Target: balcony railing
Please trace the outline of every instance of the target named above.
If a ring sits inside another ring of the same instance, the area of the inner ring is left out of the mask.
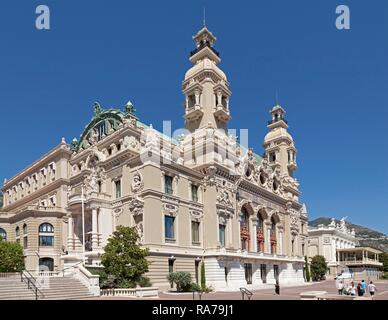
[[[220,56],[219,52],[212,47],[211,48],[210,44],[207,44],[206,42],[206,44],[202,43],[199,47],[194,50],[190,52],[190,57],[194,55],[200,51],[204,48],[207,47],[213,51],[213,53],[215,53],[218,57]]]
[[[269,121],[268,120],[268,125],[270,125],[277,122],[282,121],[284,121],[288,126],[288,122],[283,118],[278,118],[280,119],[276,119]]]
[[[359,265],[366,264],[370,264],[378,266],[380,266],[383,264],[377,260],[373,259],[366,258],[362,259],[352,258],[347,258],[339,261],[339,264],[355,264]]]

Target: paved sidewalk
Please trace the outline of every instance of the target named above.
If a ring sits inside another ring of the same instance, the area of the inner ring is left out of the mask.
[[[280,295],[275,295],[274,289],[265,289],[253,291],[253,295],[251,300],[300,300],[300,293],[307,291],[325,291],[331,294],[336,294],[337,292],[334,280],[328,280],[318,283],[312,283],[296,286],[280,286]],[[216,292],[204,294],[202,296],[202,300],[242,300],[241,292]],[[193,300],[193,296],[192,293],[175,294],[162,293],[159,293],[159,298],[152,298],[152,300]],[[374,300],[388,300],[388,281],[376,281],[375,283],[378,291],[376,293]],[[147,298],[112,297],[102,297],[94,299],[109,300],[132,300],[136,299],[143,300]],[[195,300],[198,300],[198,295],[196,295]],[[369,293],[365,295],[369,298]],[[149,297],[147,300],[151,300]]]

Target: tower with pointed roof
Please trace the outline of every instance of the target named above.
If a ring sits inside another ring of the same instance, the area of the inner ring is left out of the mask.
[[[231,117],[229,109],[229,98],[231,93],[226,75],[218,66],[221,60],[219,53],[215,50],[214,45],[216,41],[216,37],[204,26],[193,38],[196,44],[196,48],[190,53],[190,61],[193,65],[186,73],[182,86],[185,99],[184,105],[185,113],[185,127],[191,132],[203,128],[210,128],[227,129],[227,125]]]

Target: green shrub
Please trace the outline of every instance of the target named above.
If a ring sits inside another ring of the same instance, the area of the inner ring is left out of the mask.
[[[139,280],[138,283],[139,286],[140,284],[140,287],[152,287],[152,284],[149,278],[147,277],[142,276]]]
[[[191,287],[191,274],[187,272],[172,272],[167,276],[167,280],[171,283],[175,283],[178,292],[186,291],[190,291]]]
[[[23,247],[19,243],[4,241],[0,236],[0,272],[8,273],[9,272],[20,272],[25,268],[24,261]]]
[[[202,292],[202,288],[199,284],[195,283],[191,283],[191,291]]]
[[[327,271],[327,265],[326,261],[324,257],[320,255],[317,255],[312,258],[310,266],[311,272],[311,274],[313,281],[320,281],[324,279]]]
[[[308,260],[307,256],[305,256],[305,265],[304,269],[305,273],[305,278],[307,282],[310,282],[311,279],[309,267]]]

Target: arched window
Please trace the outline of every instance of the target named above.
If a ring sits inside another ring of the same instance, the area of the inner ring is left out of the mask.
[[[276,221],[274,217],[272,215],[271,220],[271,225],[270,236],[271,248],[271,252],[272,254],[276,254],[277,241],[276,232]]]
[[[6,231],[2,228],[0,228],[0,238],[5,241],[7,240],[7,235]]]
[[[16,242],[19,243],[20,243],[20,229],[18,225],[15,229]]]
[[[257,248],[258,252],[263,252],[264,250],[264,220],[262,215],[261,212],[258,212],[257,217],[257,233],[256,237],[257,243]]]
[[[47,223],[44,223],[39,226],[39,233],[52,233],[54,232],[54,228],[51,224]]]
[[[249,250],[249,242],[250,238],[249,227],[249,214],[245,207],[243,207],[241,211],[240,231],[241,242],[242,250]]]
[[[51,224],[47,223],[44,223],[39,226],[39,246],[53,246],[54,242],[54,228]]]
[[[25,249],[28,248],[28,231],[27,224],[24,224],[23,227],[23,246]]]

